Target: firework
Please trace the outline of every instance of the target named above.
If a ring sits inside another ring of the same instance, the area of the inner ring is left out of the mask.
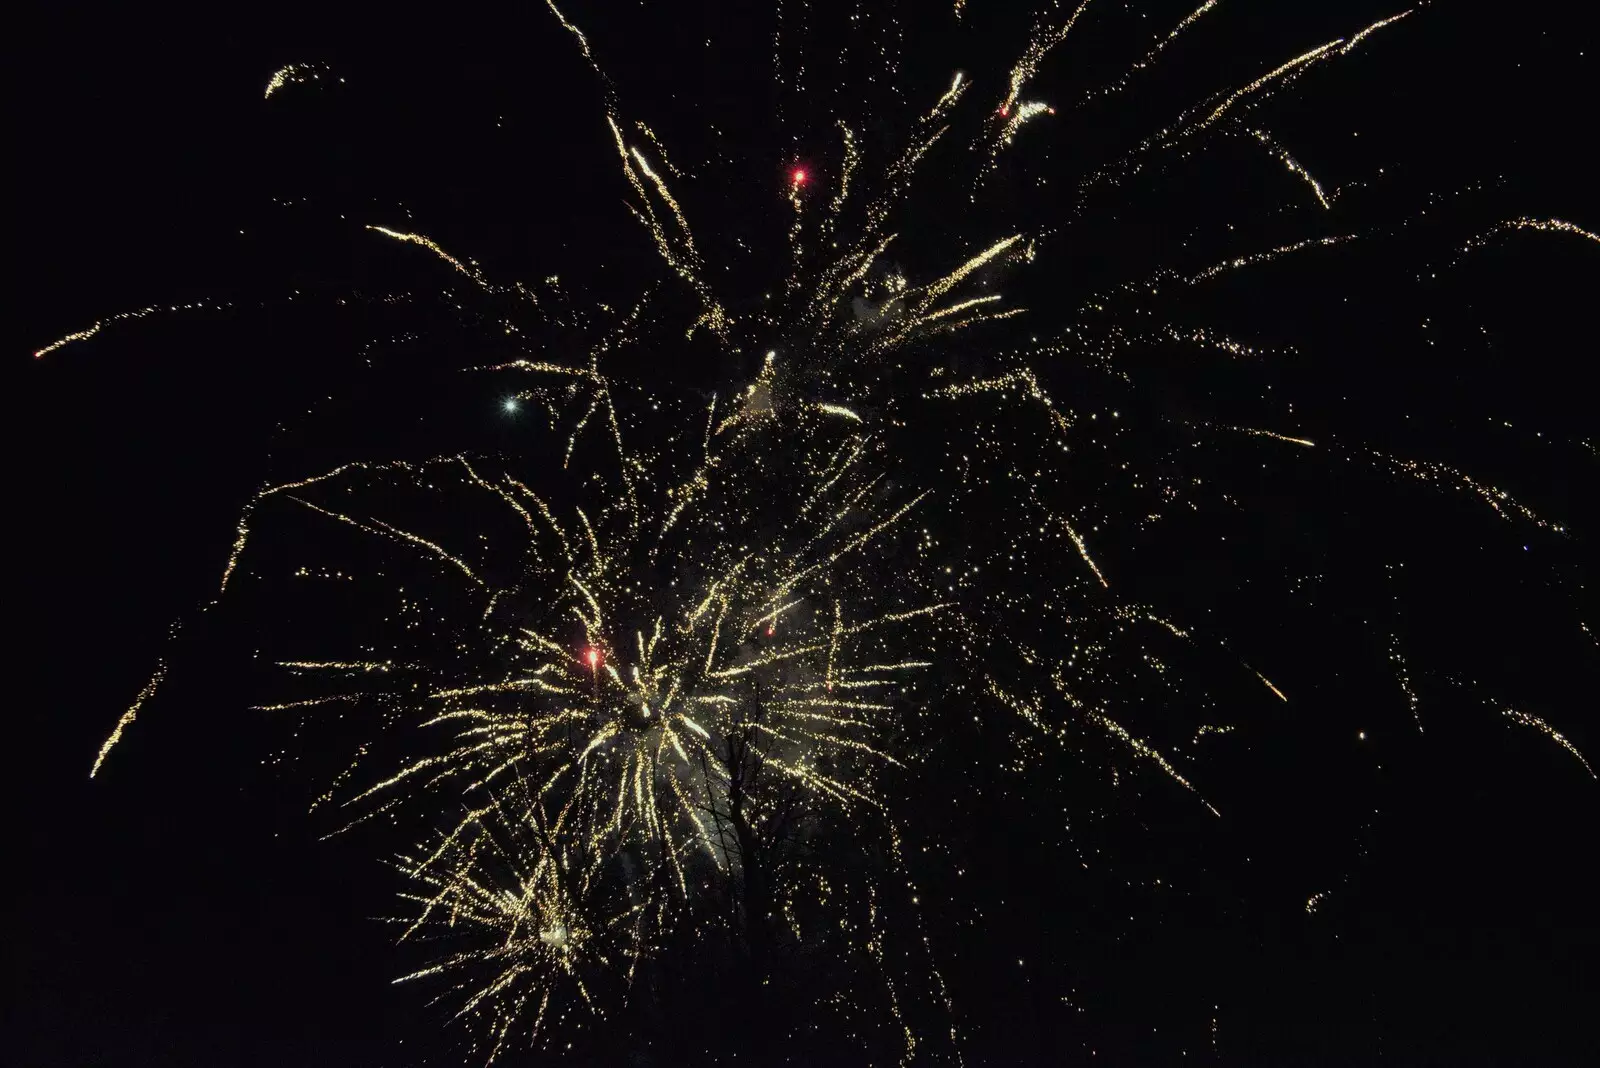
[[[480,457],[352,466],[262,492],[227,571],[239,584],[258,541],[304,544],[373,541],[356,562],[299,563],[292,577],[348,573],[376,599],[332,632],[353,642],[382,602],[388,614],[356,655],[344,645],[324,655],[287,651],[271,659],[316,692],[264,705],[277,712],[334,705],[408,734],[389,743],[406,757],[387,770],[366,742],[326,796],[361,821],[375,813],[418,808],[424,830],[453,808],[463,813],[402,867],[430,889],[419,925],[445,913],[456,928],[495,927],[507,941],[481,953],[460,952],[438,967],[454,973],[471,960],[499,968],[466,1008],[488,1013],[501,1040],[517,1024],[537,1032],[555,980],[571,978],[594,924],[612,932],[622,921],[585,919],[592,892],[632,903],[621,913],[657,928],[694,909],[708,882],[735,881],[745,922],[773,938],[767,914],[793,914],[795,887],[774,879],[764,854],[795,820],[831,819],[846,829],[887,819],[876,777],[904,762],[886,747],[915,679],[933,665],[911,634],[947,606],[922,593],[894,547],[924,497],[896,492],[879,444],[854,413],[824,404],[784,412],[767,396],[769,369],[741,394],[653,436],[664,444],[648,463],[625,444],[625,428],[640,424],[601,377],[564,368],[500,368],[535,382],[517,395],[534,398],[545,379],[584,384],[564,405],[566,470],[524,480]],[[481,514],[479,546],[459,552],[422,524],[443,515]],[[291,627],[298,640],[327,626],[328,605],[312,594],[319,626]],[[556,950],[538,932],[557,922],[568,935]],[[651,945],[635,927],[626,958],[636,960]],[[600,409],[611,432],[585,434]],[[369,572],[410,576],[392,588]]]
[[[1294,182],[1298,202],[1330,218],[1342,189],[1322,180],[1258,123],[1260,105],[1311,71],[1347,55],[1412,12],[1394,14],[1234,78],[1128,149],[1084,167],[1063,219],[1022,221],[984,199],[1057,108],[1025,96],[1086,17],[1087,2],[1036,19],[1015,62],[990,83],[956,71],[912,111],[900,140],[876,157],[862,146],[862,123],[829,115],[837,166],[786,162],[772,202],[786,232],[779,280],[759,300],[720,283],[723,219],[697,230],[692,175],[669,160],[661,137],[627,113],[600,43],[550,1],[558,25],[593,73],[629,209],[664,271],[693,307],[687,316],[640,299],[626,314],[577,312],[529,287],[502,285],[424,233],[373,225],[446,266],[452,302],[482,301],[482,322],[516,340],[522,355],[471,371],[507,381],[503,411],[549,430],[536,456],[353,462],[261,490],[241,519],[218,596],[242,588],[259,618],[305,620],[266,658],[289,674],[265,711],[338,716],[357,737],[353,755],[314,806],[338,807],[348,824],[399,821],[416,843],[398,861],[414,907],[403,939],[449,938],[452,948],[406,978],[445,981],[490,1057],[577,1011],[603,1012],[626,998],[641,971],[684,940],[734,929],[752,951],[832,927],[882,974],[886,1009],[908,1058],[922,1040],[885,965],[886,913],[916,914],[904,860],[905,797],[956,792],[957,722],[1007,738],[1004,772],[1057,781],[1074,758],[1102,766],[1114,788],[1152,784],[1205,818],[1226,818],[1198,749],[1223,747],[1273,716],[1299,714],[1318,682],[1280,674],[1274,632],[1291,630],[1313,567],[1305,563],[1290,604],[1245,617],[1247,634],[1222,635],[1141,562],[1202,557],[1200,538],[1225,542],[1242,494],[1209,464],[1248,448],[1252,464],[1293,464],[1297,483],[1329,472],[1462,492],[1502,520],[1558,539],[1569,533],[1506,491],[1442,462],[1398,457],[1273,417],[1175,416],[1135,384],[1129,357],[1174,349],[1255,361],[1272,351],[1212,327],[1157,322],[1172,296],[1377,235],[1368,229],[1183,253],[1132,279],[1096,280],[1056,301],[1062,311],[1017,306],[997,283],[1064,249],[1093,217],[1092,198],[1124,190],[1136,174],[1229,140],[1264,151]],[[617,369],[692,340],[753,371],[693,405]],[[808,867],[784,851],[793,837],[829,833],[861,841],[878,865],[857,879]],[[1201,3],[1118,78],[1086,94],[1086,104],[1127,91],[1174,41],[1219,6]],[[1421,671],[1389,627],[1386,661],[1418,732]],[[1582,226],[1526,217],[1493,226],[1463,253],[1516,230],[1595,240]],[[933,254],[924,235],[958,187],[971,206]],[[138,696],[94,761],[96,770],[159,684],[164,667]],[[531,339],[579,336],[587,358],[562,363]],[[1585,762],[1575,745],[1540,717],[1506,711]],[[96,337],[115,316],[45,346],[38,356]],[[922,271],[889,262],[921,235]],[[282,546],[318,546],[323,558],[280,559]],[[355,585],[295,596],[334,574]],[[775,38],[779,81],[800,92]],[[937,967],[922,985],[948,1006]],[[267,94],[308,74],[280,71]]]
[[[619,887],[604,869],[619,858],[597,856],[588,849],[564,849],[534,801],[511,817],[500,807],[475,815],[468,834],[459,829],[423,857],[403,856],[399,862],[419,890],[402,895],[417,906],[416,916],[406,922],[402,939],[424,937],[436,928],[455,948],[445,957],[396,981],[441,980],[452,984],[460,1002],[455,1014],[481,1020],[488,1039],[487,1056],[491,1062],[522,1027],[536,1036],[549,1013],[563,1016],[579,1006],[601,1014],[610,999],[602,988],[623,985],[648,947],[654,920],[650,895],[641,893],[639,902],[607,897]]]

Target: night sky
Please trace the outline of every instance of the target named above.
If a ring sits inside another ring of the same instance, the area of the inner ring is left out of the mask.
[[[1232,711],[1169,710],[1172,721],[1241,724],[1183,767],[1223,821],[1181,791],[1119,792],[1103,753],[1057,754],[1059,775],[1012,776],[1013,745],[956,710],[933,780],[910,789],[908,835],[950,859],[922,874],[928,932],[950,988],[966,1064],[1578,1064],[1598,1058],[1594,853],[1600,784],[1567,749],[1502,715],[1513,707],[1547,719],[1593,764],[1600,756],[1593,536],[1600,518],[1592,379],[1598,247],[1574,235],[1515,232],[1455,262],[1465,242],[1516,216],[1600,224],[1586,156],[1599,40],[1562,3],[1471,12],[1438,5],[1285,92],[1260,118],[1339,197],[1327,223],[1283,167],[1239,137],[1108,193],[1066,239],[997,281],[1030,315],[940,342],[955,372],[981,378],[996,351],[1066,327],[1084,296],[1206,248],[1210,261],[1308,236],[1358,231],[1372,238],[1233,276],[1160,305],[1173,321],[1206,322],[1261,349],[1247,361],[1152,346],[1129,383],[1062,361],[1034,368],[1057,399],[1170,427],[1198,422],[1260,426],[1455,466],[1566,528],[1562,534],[1498,516],[1477,496],[1233,441],[1196,460],[1191,473],[1228,488],[1232,510],[1196,519],[1180,553],[1100,536],[1096,556],[1130,598],[1194,608],[1233,659],[1181,665]],[[326,786],[322,768],[277,764],[284,726],[249,708],[263,697],[248,652],[283,624],[224,609],[203,617],[241,508],[261,484],[361,456],[529,450],[496,385],[452,370],[520,354],[462,326],[449,301],[382,298],[442,288],[438,262],[362,228],[416,229],[502,282],[558,275],[575,300],[619,303],[668,275],[628,212],[596,78],[543,4],[520,11],[254,8],[25,11],[11,36],[13,77],[12,554],[12,810],[5,1061],[19,1065],[441,1065],[471,1062],[447,1006],[390,980],[415,964],[380,923],[396,891],[383,851],[333,838],[305,807]],[[701,244],[724,251],[735,317],[785,268],[785,175],[798,165],[826,180],[840,113],[856,121],[867,153],[898,142],[958,65],[992,93],[1027,32],[1026,16],[955,24],[943,5],[906,4],[899,68],[862,62],[834,77],[852,5],[786,3],[786,60],[811,55],[801,94],[773,89],[772,17],[760,4],[641,4],[572,5],[622,100],[698,178],[683,198]],[[998,227],[1064,228],[1075,178],[1197,99],[1392,10],[1354,0],[1313,10],[1237,12],[1116,101],[1030,124],[994,176],[987,208],[936,163],[892,258],[907,274],[927,278]],[[858,1063],[847,1045],[763,1043],[737,990],[673,1019],[634,1005],[587,1033],[567,1063]],[[1063,103],[1120,75],[1189,5],[1109,5],[1089,13],[1029,92]],[[759,356],[682,342],[682,330],[615,373],[671,396],[748,380]],[[92,783],[87,774],[102,740],[163,656],[168,679]],[[197,302],[209,306],[124,321],[37,360],[32,353],[110,313]],[[319,63],[318,78],[262,96],[271,73],[291,63]],[[1071,637],[1030,622],[1018,639],[1053,654]],[[1401,642],[1419,700],[1414,719],[1389,656]],[[1241,658],[1292,697],[1286,707],[1236,670]],[[516,1050],[505,1064],[561,1061]]]

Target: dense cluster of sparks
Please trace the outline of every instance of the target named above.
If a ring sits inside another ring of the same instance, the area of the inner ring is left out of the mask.
[[[903,147],[869,172],[855,130],[842,120],[837,174],[791,163],[781,184],[791,264],[780,297],[751,313],[717,289],[660,138],[627,116],[583,29],[546,0],[596,76],[631,210],[665,267],[699,306],[687,324],[628,314],[575,364],[532,356],[478,370],[518,379],[504,412],[546,416],[562,469],[528,478],[503,461],[457,454],[424,462],[354,463],[261,490],[242,517],[218,596],[247,571],[262,523],[312,524],[299,544],[361,538],[370,575],[338,555],[292,573],[378,585],[380,575],[407,574],[382,635],[323,652],[285,649],[275,662],[304,688],[260,708],[365,710],[390,743],[364,745],[319,801],[343,805],[354,822],[413,811],[422,831],[398,864],[412,885],[405,935],[448,932],[460,946],[408,978],[448,978],[465,1014],[484,1020],[488,1055],[582,1006],[596,1012],[712,898],[736,900],[748,937],[806,938],[803,928],[835,892],[825,878],[784,865],[779,844],[824,824],[900,846],[885,775],[917,773],[899,735],[908,710],[933,714],[916,681],[936,670],[979,716],[1072,751],[1091,734],[1219,817],[1182,757],[1125,724],[1112,697],[1128,680],[1105,677],[1106,648],[1125,633],[1158,633],[1142,656],[1154,692],[1174,693],[1165,649],[1201,645],[1189,627],[1118,596],[1115,568],[1096,556],[1099,512],[1056,491],[1066,454],[1125,434],[1120,412],[1061,405],[1040,385],[1040,362],[1073,350],[1072,329],[996,356],[999,373],[955,374],[935,342],[1019,314],[992,281],[1048,252],[1053,234],[998,230],[914,283],[890,263],[916,176],[977,84],[963,72],[913,122]],[[1338,198],[1267,132],[1243,123],[1261,100],[1411,13],[1404,11],[1301,53],[1196,105],[1086,183],[1111,182],[1151,154],[1241,132],[1265,148],[1330,212]],[[767,353],[755,375],[702,408],[638,394],[612,377],[612,355],[652,334],[675,338],[706,332],[729,353]],[[1024,94],[1091,3],[1040,18],[974,134],[977,191],[1026,124],[1056,110]],[[1449,467],[1262,428],[1185,423],[1186,445],[1225,434],[1332,455],[1401,477],[1466,490],[1506,519],[1564,533],[1504,492]],[[1352,234],[1301,239],[1088,299],[1092,311],[1352,239]],[[900,427],[957,422],[947,454],[908,468],[897,449]],[[429,251],[479,290],[499,293],[478,267],[420,234],[373,225],[370,231]],[[1133,475],[1134,489],[1153,494],[1141,527],[1192,505],[1193,486]],[[1219,5],[1207,0],[1097,96],[1119,92],[1176,38]],[[484,514],[481,544],[454,547],[427,519]],[[1239,356],[1257,351],[1211,331],[1164,327],[1158,335]],[[1073,636],[1070,653],[1046,656],[1012,639],[1048,626]],[[95,760],[95,772],[162,680],[164,667],[138,695]],[[1513,219],[1479,240],[1527,228],[1600,239],[1562,220]],[[1282,704],[1291,696],[1217,639],[1226,660]],[[1594,771],[1569,740],[1537,716],[1508,709],[1507,718],[1540,731]],[[876,887],[858,944],[882,965]],[[1396,639],[1389,655],[1414,717],[1419,700]],[[266,95],[323,69],[299,64],[274,73]],[[986,660],[1002,644],[1018,667],[1007,679]],[[40,349],[41,356],[100,332],[99,322]],[[908,1057],[918,1044],[890,989]],[[940,541],[953,529],[972,538],[970,555]],[[1187,746],[1237,729],[1203,723]],[[418,609],[416,586],[450,586]],[[1148,338],[1131,330],[1104,343],[1110,350]]]
[[[320,63],[306,62],[286,65],[273,73],[266,86],[263,96],[268,99],[287,86],[318,81],[329,73],[327,66]]]
[[[1580,751],[1560,732],[1556,730],[1540,717],[1514,709],[1506,709],[1503,714],[1514,722],[1535,729],[1569,752],[1580,762],[1591,778],[1600,778]]]
[[[357,822],[414,809],[434,836],[400,861],[420,908],[405,933],[477,930],[476,944],[408,977],[449,976],[463,993],[462,1012],[485,1019],[491,1057],[519,1026],[538,1033],[553,995],[569,983],[578,1004],[605,1011],[590,991],[598,974],[627,972],[698,909],[709,885],[732,883],[744,922],[796,939],[814,881],[781,879],[776,844],[831,821],[845,834],[894,833],[876,780],[905,763],[886,747],[918,678],[929,669],[927,628],[946,607],[908,573],[889,581],[923,496],[893,492],[881,444],[848,407],[818,402],[783,410],[770,397],[774,358],[753,384],[681,422],[664,450],[641,453],[626,443],[636,413],[597,370],[521,362],[495,368],[525,380],[517,396],[545,406],[566,471],[533,487],[488,460],[457,455],[424,462],[356,463],[260,491],[243,518],[222,584],[239,582],[263,524],[311,523],[296,541],[316,545],[341,531],[372,540],[357,563],[294,569],[294,578],[356,581],[393,551],[403,571],[422,563],[465,600],[436,592],[424,624],[403,595],[384,631],[395,645],[322,660],[287,655],[272,662],[315,692],[257,707],[266,712],[310,712],[331,706],[413,733],[394,767],[366,743],[316,804],[337,803]],[[492,545],[459,551],[420,526],[440,514],[478,514],[511,521]],[[459,803],[460,815],[440,829],[436,814]],[[393,520],[411,495],[416,523]]]
[[[760,517],[775,506],[769,497],[745,500],[765,465],[733,454],[748,448],[750,408],[737,409],[719,424],[712,405],[713,448],[686,481],[659,494],[638,468],[610,484],[617,494],[561,516],[541,495],[510,474],[490,475],[464,456],[425,465],[388,465],[381,473],[435,488],[448,476],[519,517],[529,541],[523,566],[503,579],[410,529],[312,501],[303,482],[289,496],[276,487],[265,493],[441,562],[482,600],[482,647],[515,651],[491,676],[454,673],[457,669],[382,661],[280,661],[278,666],[340,677],[381,675],[387,688],[405,671],[424,670],[429,693],[419,712],[426,725],[454,732],[443,752],[413,760],[367,788],[358,799],[435,788],[446,781],[472,792],[511,778],[537,782],[538,821],[600,853],[633,838],[655,842],[683,888],[682,858],[698,848],[719,860],[704,815],[715,810],[702,774],[725,758],[714,748],[725,738],[747,733],[749,754],[774,773],[845,806],[874,803],[869,786],[833,772],[820,754],[839,749],[898,764],[872,744],[892,706],[873,695],[905,688],[904,674],[929,666],[926,661],[885,662],[875,653],[881,635],[939,610],[939,603],[874,612],[875,597],[849,591],[851,583],[919,501],[877,502],[864,438],[843,437],[824,455],[797,462],[807,481],[796,492],[791,525],[755,540]],[[749,523],[751,543],[706,542],[707,527],[726,531],[736,517]],[[351,495],[350,476],[374,473],[364,466],[315,481],[325,491]],[[449,842],[485,814],[473,811],[446,836]],[[344,690],[338,700],[359,700],[372,695]]]

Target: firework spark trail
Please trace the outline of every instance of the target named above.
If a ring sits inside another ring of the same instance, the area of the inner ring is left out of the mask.
[[[1218,6],[1221,0],[1206,0],[1197,9],[1183,19],[1164,37],[1153,51],[1147,55],[1143,63],[1148,64],[1160,50],[1164,48],[1184,31],[1201,19],[1206,14]]]
[[[1268,263],[1283,257],[1312,248],[1327,247],[1355,240],[1358,235],[1347,234],[1305,239],[1262,251],[1232,258],[1204,269],[1186,280],[1191,285],[1206,281],[1226,272]]]
[[[1522,725],[1534,728],[1571,753],[1583,766],[1592,779],[1600,779],[1583,755],[1570,740],[1539,717],[1513,709],[1504,709],[1502,715]]]
[[[1221,0],[1207,0],[1182,20],[1115,81],[1087,93],[1078,104],[1080,108],[1094,99],[1123,91],[1140,71],[1150,69],[1165,49],[1182,34],[1220,4]]]
[[[1320,182],[1281,145],[1265,132],[1259,129],[1247,128],[1249,135],[1266,148],[1268,152],[1281,162],[1288,171],[1306,183],[1312,190],[1319,204],[1326,210],[1331,210],[1332,205]]]
[[[1456,468],[1438,462],[1397,458],[1376,450],[1363,450],[1364,455],[1380,461],[1392,471],[1425,483],[1462,489],[1476,496],[1507,521],[1513,521],[1514,515],[1537,527],[1567,536],[1568,532],[1564,525],[1546,520],[1502,489],[1479,481]]]
[[[140,709],[154,694],[166,674],[166,665],[163,660],[158,666],[155,673],[130,706],[119,719],[99,750],[90,773],[91,779],[95,776],[116,744],[121,740],[124,730],[134,722]],[[236,538],[220,580],[218,598],[226,589],[227,584],[235,569],[239,556],[243,551],[249,530],[248,520],[255,503],[265,496],[287,489],[297,488],[323,478],[331,477],[353,465],[347,466],[315,479],[305,480],[274,487],[260,493],[243,511],[237,529]],[[219,600],[215,598],[202,607],[202,611],[217,604]],[[172,634],[176,636],[180,623],[174,623]]]
[[[1085,717],[1122,740],[1131,749],[1139,755],[1154,762],[1170,778],[1198,796],[1192,784],[1178,772],[1176,768],[1160,753],[1141,740],[1135,737],[1119,724],[1100,713],[1088,712]],[[1200,801],[1214,815],[1220,817],[1220,812],[1201,796]]]
[[[284,66],[273,73],[265,88],[263,99],[269,98],[287,86],[320,80],[323,75],[328,72],[328,66],[320,63],[296,63]]]
[[[1543,218],[1524,216],[1504,221],[1465,242],[1459,249],[1451,265],[1456,266],[1470,253],[1488,247],[1507,234],[1519,231],[1531,231],[1549,234],[1569,234],[1590,242],[1600,244],[1600,234],[1563,219],[1551,217]]]
[[[621,163],[623,175],[636,195],[626,206],[650,235],[659,256],[678,277],[688,284],[702,303],[703,314],[687,331],[691,336],[700,325],[719,335],[724,334],[731,324],[729,316],[704,279],[704,269],[688,223],[665,181],[652,168],[642,152],[635,146],[628,145],[622,131],[628,124],[621,116],[613,84],[599,64],[584,33],[562,13],[553,0],[546,0],[547,5],[561,25],[577,42],[584,58],[605,89],[605,119]],[[672,215],[676,229],[676,236],[663,227],[653,206],[655,201],[662,203]],[[655,136],[642,122],[638,126],[652,143],[657,143]],[[648,189],[640,174],[651,182]]]
[[[1389,658],[1395,669],[1397,681],[1405,697],[1419,734],[1424,732],[1420,717],[1419,707],[1420,703],[1418,696],[1413,687],[1397,635],[1390,635]]]
[[[1208,802],[1165,756],[1102,712],[1091,708],[1067,689],[1062,676],[1058,670],[1051,676],[1058,694],[1068,706],[1086,721],[1121,741],[1130,751],[1154,764],[1169,778],[1197,797],[1212,814],[1220,817],[1220,812]],[[1033,728],[1066,745],[1062,726],[1051,727],[1045,722],[1043,703],[1040,699],[1026,700],[1013,696],[991,679],[986,681],[987,692],[1001,704],[1019,716]]]
[[[547,5],[559,22],[563,29],[569,32],[577,41],[583,56],[593,66],[595,61],[586,37],[579,27],[569,21],[552,0],[547,0]],[[596,65],[594,68],[597,74],[603,74]]]
[[[1066,20],[1058,29],[1046,30],[1043,20],[1036,24],[1023,54],[1014,65],[1007,79],[1007,91],[998,108],[1000,115],[1009,116],[1012,109],[1017,107],[1020,94],[1026,85],[1036,74],[1040,65],[1052,50],[1064,42],[1091,0],[1082,0]],[[1008,143],[1016,128],[1009,121],[1002,135],[1002,144]]]
[[[247,543],[250,532],[250,520],[257,505],[266,499],[286,491],[302,489],[329,480],[338,478],[352,470],[413,470],[414,466],[403,461],[380,463],[353,461],[320,474],[260,489],[242,511],[236,527],[235,539],[229,556],[224,566],[218,586],[218,598],[225,593]],[[435,457],[423,465],[441,462],[449,458]]]
[[[120,740],[125,729],[134,722],[141,708],[157,690],[166,676],[167,668],[165,662],[160,662],[152,676],[117,722],[113,730],[102,745],[99,751],[89,774],[91,780],[97,774],[111,750]]]
[[[1316,64],[1348,55],[1370,36],[1401,21],[1426,5],[1425,0],[1417,6],[1377,20],[1346,38],[1334,39],[1291,59],[1228,95],[1217,108],[1195,127],[1197,131],[1208,127],[1241,100],[1254,95],[1264,98],[1292,84]]]
[[[115,324],[180,313],[204,311],[233,311],[251,307],[263,310],[274,308],[281,304],[294,304],[302,294],[297,290],[274,301],[264,300],[247,304],[235,301],[207,298],[184,303],[152,305],[126,312],[117,313],[98,320],[85,327],[53,340],[33,353],[35,359],[43,358],[69,346],[97,337],[109,327]],[[343,296],[334,300],[337,305],[347,305],[359,301],[376,304],[393,304],[413,300],[414,294],[407,292],[364,297]]]
[[[299,708],[312,707],[332,703],[352,701],[357,699],[357,695],[341,694],[281,702],[273,704],[251,706],[252,711],[281,711]]]
[[[1348,38],[1335,38],[1289,59],[1247,83],[1213,97],[1206,103],[1183,111],[1172,121],[1144,139],[1119,159],[1094,169],[1079,184],[1079,209],[1094,188],[1103,184],[1112,184],[1131,173],[1145,156],[1151,153],[1172,150],[1204,134],[1234,112],[1239,112],[1238,121],[1255,105],[1270,97],[1275,89],[1284,88],[1317,64],[1346,55],[1370,35],[1401,20],[1425,4],[1373,22]],[[1203,5],[1178,28],[1192,24],[1193,20],[1204,15],[1214,5]],[[1131,71],[1108,92],[1124,86]]]
[[[1289,699],[1274,683],[1263,674],[1247,663],[1243,665],[1248,669],[1276,696],[1283,702],[1288,703]]]
[[[127,312],[118,313],[97,321],[83,329],[68,334],[33,352],[36,359],[45,357],[71,344],[89,339],[97,335],[107,326],[120,322],[140,320],[154,315],[196,310],[225,310],[236,306],[229,302],[210,301],[203,300],[184,304],[153,305]]]
[[[1072,526],[1063,519],[1063,524],[1069,536],[1081,557],[1091,570],[1102,587],[1109,588],[1109,583],[1100,569],[1090,555],[1084,540]]]
[[[1036,376],[1030,369],[1023,368],[992,379],[975,380],[937,389],[927,394],[928,396],[949,397],[961,397],[987,392],[1004,391],[1019,386],[1025,387],[1026,395],[1044,406],[1056,428],[1063,434],[1071,430],[1072,423],[1069,414],[1063,413],[1041,387]]]
[[[482,274],[476,267],[465,264],[452,256],[431,239],[423,235],[396,231],[379,225],[367,225],[367,229],[377,232],[398,241],[415,244],[427,249],[481,287],[489,288]]]
[[[1194,127],[1196,133],[1212,125],[1236,104],[1275,81],[1326,56],[1343,43],[1343,39],[1336,39],[1318,46],[1290,59],[1227,95],[1218,106]]]
[[[1296,437],[1269,430],[1256,428],[1233,426],[1221,426],[1217,428],[1245,435],[1271,439],[1308,448],[1316,448],[1316,442],[1309,439]],[[1210,424],[1191,421],[1188,425],[1203,426],[1214,426]]]
[[[1574,234],[1594,243],[1600,243],[1600,235],[1568,221],[1556,218],[1519,217],[1501,224],[1493,233],[1500,233],[1517,230],[1531,230]]]
[[[464,461],[459,457],[434,457],[420,464],[397,461],[378,463],[358,461],[342,465],[322,474],[263,488],[245,506],[236,525],[235,538],[221,574],[216,595],[200,607],[201,613],[219,604],[237,568],[251,534],[251,519],[261,502],[280,494],[294,500],[286,491],[302,489],[338,478],[352,471],[396,471],[414,474],[432,465]],[[134,722],[141,707],[153,694],[166,674],[166,667],[163,661],[154,676],[119,720],[101,747],[90,774],[93,778],[115,745],[121,740],[124,730]],[[365,670],[387,670],[390,665],[362,662],[349,664],[331,663],[291,662],[284,665],[295,669],[341,668]],[[301,505],[373,533],[383,533],[357,521],[303,501],[297,501]],[[423,540],[391,528],[391,533],[399,540],[422,544]],[[445,554],[447,559],[470,575],[470,569],[463,563]],[[426,543],[433,552],[443,553],[439,547]],[[174,623],[174,637],[180,624]]]
[[[41,358],[69,344],[90,338],[97,334],[103,327],[105,321],[97,321],[88,328],[68,334],[38,350],[34,354],[35,358]],[[139,313],[123,313],[124,317],[133,318],[139,317]]]

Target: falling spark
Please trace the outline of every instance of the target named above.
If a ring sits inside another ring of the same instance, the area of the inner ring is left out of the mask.
[[[1571,753],[1582,765],[1592,778],[1600,778],[1582,754],[1571,741],[1541,718],[1531,714],[1512,709],[1505,709],[1502,714],[1517,723],[1534,728]]]
[[[1331,203],[1320,182],[1307,170],[1285,149],[1262,130],[1252,129],[1248,132],[1259,142],[1293,174],[1302,179],[1312,190],[1318,202],[1324,209],[1331,210]]]
[[[196,310],[222,310],[233,306],[226,302],[208,301],[198,301],[184,304],[153,305],[127,312],[119,313],[93,323],[84,329],[68,334],[33,352],[36,359],[49,355],[69,345],[95,337],[107,326],[116,323],[140,320],[154,316]]]
[[[265,87],[264,98],[269,98],[287,85],[304,83],[319,80],[327,71],[327,66],[319,63],[297,63],[287,65],[274,72]]]
[[[377,232],[399,241],[416,244],[429,250],[457,270],[481,285],[483,281],[481,274],[474,268],[468,266],[449,254],[430,238],[420,234],[400,232],[379,225],[368,225],[367,229]]]
[[[1317,444],[1310,439],[1300,438],[1263,429],[1233,426],[1225,428],[1238,433],[1253,436],[1263,437],[1309,448],[1314,448]]]
[[[1264,675],[1246,663],[1244,666],[1251,670],[1270,691],[1281,700],[1287,703],[1288,699],[1284,693],[1270,680]]]
[[[1109,583],[1090,555],[1083,539],[1072,526],[1063,519],[1063,524],[1069,536],[1083,560],[1092,571],[1102,587],[1109,588]]]
[[[120,717],[111,733],[102,744],[89,774],[91,780],[97,774],[111,750],[120,740],[125,729],[133,723],[141,708],[154,694],[165,677],[167,668],[163,662],[158,664],[154,673],[129,707]]]

